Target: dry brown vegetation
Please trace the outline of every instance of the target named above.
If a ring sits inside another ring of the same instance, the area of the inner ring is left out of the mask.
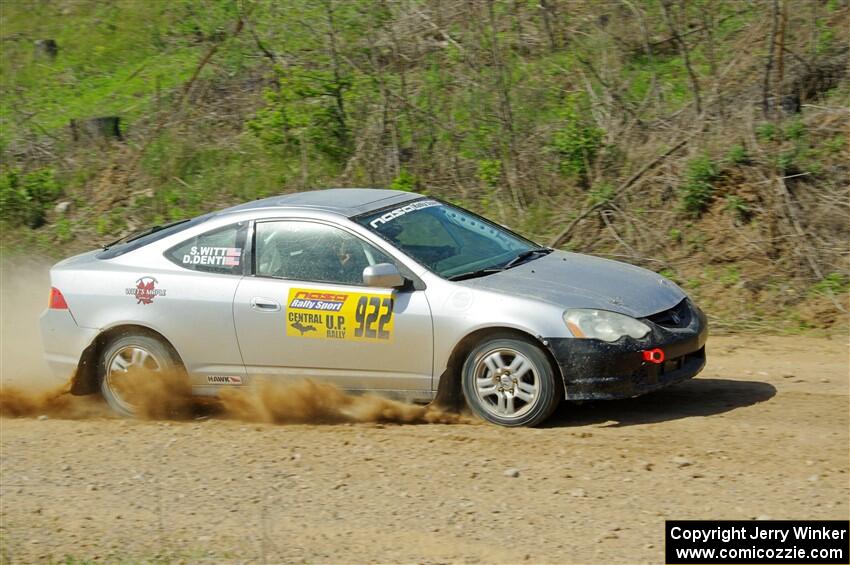
[[[784,330],[846,326],[850,277],[850,176],[848,56],[848,0],[610,0],[604,1],[372,0],[361,2],[236,2],[102,3],[80,0],[39,4],[25,11],[15,3],[3,9],[3,161],[4,247],[34,246],[58,255],[85,248],[151,222],[163,222],[273,193],[333,186],[387,186],[433,194],[471,208],[545,243],[637,263],[670,276],[703,302],[716,327]],[[85,119],[113,115],[121,119],[121,140],[101,139],[109,132]],[[38,40],[54,38],[59,51],[53,57]],[[69,33],[81,26],[91,33]]]

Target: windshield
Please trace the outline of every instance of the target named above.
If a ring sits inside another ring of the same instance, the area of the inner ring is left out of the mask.
[[[424,199],[393,209],[386,209],[356,217],[353,220],[375,232],[421,264],[442,277],[449,278],[476,271],[502,268],[513,261],[522,253],[543,248],[485,219],[465,210],[432,199]]]

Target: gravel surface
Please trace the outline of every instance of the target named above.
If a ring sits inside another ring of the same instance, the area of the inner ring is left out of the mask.
[[[134,421],[105,418],[73,420],[39,417],[0,420],[0,502],[0,562],[24,563],[74,558],[110,561],[325,563],[515,563],[662,562],[664,519],[848,519],[848,338],[829,339],[734,336],[709,339],[709,366],[698,379],[637,399],[563,406],[544,429],[505,429],[484,424],[422,425],[363,424],[278,426],[219,420],[180,422]]]

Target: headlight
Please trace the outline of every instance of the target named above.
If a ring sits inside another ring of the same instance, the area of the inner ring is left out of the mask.
[[[628,316],[607,311],[591,309],[572,309],[564,312],[564,320],[573,335],[578,338],[599,339],[606,342],[613,342],[625,335],[638,339],[644,337],[651,329],[645,324]]]

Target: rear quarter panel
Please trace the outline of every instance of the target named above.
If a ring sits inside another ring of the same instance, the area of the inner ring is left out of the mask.
[[[232,320],[232,300],[241,276],[194,272],[173,264],[162,256],[161,245],[150,249],[144,248],[114,259],[60,263],[51,273],[53,285],[62,291],[77,323],[82,328],[99,332],[125,325],[141,325],[162,334],[173,346],[190,373],[213,374],[245,374]]]
[[[90,344],[97,334],[96,330],[82,328],[78,326],[69,310],[52,309],[48,308],[40,315],[39,323],[45,360],[51,375],[60,381],[66,381],[72,377],[78,365],[83,350]],[[30,378],[29,374],[23,377]]]

